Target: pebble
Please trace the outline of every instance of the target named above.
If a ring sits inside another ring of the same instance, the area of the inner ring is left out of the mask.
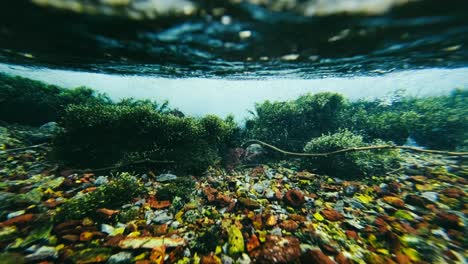
[[[25,259],[30,262],[39,260],[43,260],[49,258],[54,258],[54,259],[58,257],[58,252],[55,247],[46,246],[42,246],[35,252],[31,254],[25,256]]]
[[[156,181],[161,182],[166,182],[173,181],[177,179],[177,176],[173,174],[162,174],[156,177]]]
[[[24,210],[20,210],[18,211],[17,211],[10,213],[7,215],[7,219],[10,219],[24,214],[27,212]]]
[[[275,192],[273,190],[269,189],[265,192],[265,197],[268,199],[273,199],[275,196]]]
[[[106,224],[101,224],[101,232],[109,234],[112,234],[114,232],[115,228],[113,226]]]
[[[242,256],[238,258],[236,263],[241,264],[250,264],[252,262],[250,258],[246,253],[242,253]]]
[[[133,256],[131,252],[130,252],[122,251],[124,252],[120,252],[109,257],[109,258],[106,263],[109,264],[123,264],[132,263],[133,261]]]
[[[234,262],[234,260],[230,257],[228,255],[224,255],[224,253],[221,258],[222,262],[222,264],[233,264]]]
[[[153,222],[157,224],[162,224],[167,223],[173,219],[173,215],[165,211],[157,211],[152,219],[151,218],[152,222]]]
[[[100,176],[95,180],[94,184],[97,185],[103,185],[108,183],[109,181],[107,176]]]
[[[438,198],[438,193],[436,192],[424,192],[420,194],[422,195],[421,196],[426,199],[432,202],[437,202]]]

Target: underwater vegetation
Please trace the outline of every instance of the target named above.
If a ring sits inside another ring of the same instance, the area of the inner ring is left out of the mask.
[[[164,102],[128,99],[114,102],[88,88],[65,89],[26,79],[1,75],[0,94],[10,96],[0,103],[0,263],[28,263],[217,263],[359,263],[463,263],[466,247],[467,179],[466,155],[446,156],[388,148],[345,152],[335,155],[297,157],[270,151],[257,144],[243,145],[251,139],[263,140],[285,149],[300,152],[304,155],[403,143],[409,136],[422,145],[437,149],[463,151],[466,147],[466,90],[456,90],[450,95],[427,98],[400,98],[391,104],[380,101],[350,101],[336,92],[307,95],[287,102],[266,102],[258,104],[244,127],[235,123],[233,117],[222,119],[213,115],[197,118],[188,116]],[[27,97],[15,92],[16,87],[28,92]]]
[[[95,93],[91,88],[81,87],[74,89],[65,89],[54,85],[50,85],[37,81],[20,77],[13,77],[0,73],[0,120],[11,123],[18,123],[37,126],[52,121],[57,121],[59,117],[63,115],[67,106],[74,104],[94,104],[98,103],[102,104],[106,103],[110,103],[110,99],[103,95]]]
[[[259,139],[286,150],[313,152],[333,151],[343,148],[384,144],[384,141],[390,144],[403,144],[410,136],[420,145],[443,150],[467,150],[468,112],[467,90],[456,89],[450,95],[422,98],[396,96],[391,104],[383,101],[350,101],[340,94],[330,92],[304,95],[294,100],[273,102],[267,101],[256,105],[251,118],[247,120],[244,129],[235,123],[232,115],[223,120],[213,115],[197,118],[187,116],[178,110],[169,108],[168,102],[159,103],[148,100],[125,99],[114,103],[104,95],[98,94],[87,88],[66,89],[23,78],[0,75],[0,93],[6,98],[0,102],[0,119],[6,122],[33,125],[55,120],[61,128],[53,142],[54,148],[53,155],[66,164],[94,168],[138,162],[169,167],[176,170],[199,174],[209,167],[222,163],[228,151],[249,139]],[[396,166],[397,152],[388,150],[352,153],[321,159],[307,159],[303,167],[309,169],[313,166],[323,172],[344,177],[343,172],[350,177],[383,174]]]
[[[91,217],[96,216],[96,210],[101,208],[114,209],[119,208],[124,204],[130,202],[132,197],[138,196],[143,193],[143,188],[137,180],[136,177],[127,173],[123,173],[114,176],[112,180],[108,184],[99,186],[91,192],[83,194],[82,196],[76,196],[64,204],[57,213],[55,221],[62,222],[66,220],[74,220],[81,219],[85,217]]]
[[[351,178],[376,175],[382,175],[393,169],[398,168],[399,164],[399,154],[398,150],[380,150],[378,151],[362,151],[345,153],[341,155],[337,155],[332,157],[319,157],[304,160],[304,167],[310,169],[316,169],[322,173],[337,177]],[[365,143],[362,136],[353,133],[347,130],[342,130],[336,133],[315,138],[308,142],[304,148],[304,152],[309,153],[326,153],[338,150],[359,147],[363,147],[373,145],[383,145],[387,144],[381,140],[374,140],[369,143]]]

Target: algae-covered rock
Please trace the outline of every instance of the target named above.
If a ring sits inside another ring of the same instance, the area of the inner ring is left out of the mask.
[[[85,264],[94,263],[105,262],[111,255],[112,249],[108,248],[89,248],[85,249],[75,253],[71,258],[74,263],[79,264]]]
[[[344,178],[360,178],[364,176],[382,175],[389,171],[398,167],[400,158],[397,150],[378,150],[376,151],[365,151],[349,152],[338,155],[334,155],[304,160],[303,164],[306,168],[317,169],[321,172],[334,176]],[[379,140],[375,140],[370,143],[366,143],[361,135],[355,134],[347,130],[341,130],[339,132],[315,138],[308,142],[304,148],[304,152],[309,153],[326,153],[344,149],[364,147],[372,145],[386,145],[393,144]]]
[[[141,185],[135,177],[128,173],[121,173],[123,174],[116,175],[113,181],[106,185],[99,186],[95,191],[74,198],[62,205],[57,215],[56,220],[79,219],[88,216],[95,216],[95,211],[100,208],[116,208],[130,201],[137,196],[142,193],[143,190]]]
[[[21,255],[17,253],[3,252],[1,253],[0,254],[0,259],[2,264],[21,264],[25,263],[25,261],[24,256]]]
[[[3,242],[14,239],[17,234],[18,230],[17,230],[16,226],[8,226],[0,228],[0,242]]]
[[[244,252],[244,246],[245,248],[243,236],[241,230],[237,227],[233,225],[228,230],[228,251],[230,255],[233,255]]]
[[[52,230],[52,225],[48,224],[40,224],[36,229],[32,230],[28,236],[24,239],[17,239],[14,244],[11,245],[10,248],[25,248],[39,241],[48,241],[50,237],[50,234]]]

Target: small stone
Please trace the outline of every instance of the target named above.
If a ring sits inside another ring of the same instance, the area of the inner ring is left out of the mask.
[[[166,182],[173,181],[177,179],[177,176],[173,174],[162,174],[156,177],[156,181],[161,182]]]
[[[457,188],[451,187],[449,188],[444,189],[441,193],[448,197],[453,198],[458,198],[463,197],[465,196],[465,192],[462,190]]]
[[[44,246],[43,246],[33,253],[24,257],[28,261],[32,261],[43,260],[49,258],[54,258],[54,259],[58,257],[58,251],[54,248],[56,247]]]
[[[268,227],[272,227],[276,225],[277,223],[277,217],[275,215],[269,214],[271,215],[267,215],[266,218],[265,225]]]
[[[305,199],[303,194],[301,191],[297,190],[290,190],[285,194],[284,198],[286,203],[291,206],[294,207],[300,207],[305,203]]]
[[[0,227],[14,225],[18,224],[22,224],[30,222],[34,219],[35,216],[32,214],[22,214],[24,215],[17,216],[0,223]]]
[[[293,231],[297,230],[298,226],[299,226],[295,221],[291,220],[285,220],[287,221],[283,221],[280,225],[283,229],[289,232],[293,232]]]
[[[345,232],[347,237],[350,239],[359,240],[359,236],[358,236],[357,232],[356,232],[352,230],[346,230]]]
[[[24,210],[20,210],[15,212],[10,213],[7,215],[7,219],[10,219],[24,214],[27,212]]]
[[[151,249],[162,246],[169,247],[173,247],[182,246],[186,244],[185,238],[180,238],[158,237],[134,237],[136,238],[127,237],[119,242],[119,247],[126,249],[135,249],[144,248]]]
[[[335,261],[339,264],[352,264],[352,263],[342,252],[340,253],[339,254],[335,256]]]
[[[334,264],[334,261],[332,260],[320,250],[318,249],[314,249],[316,250],[310,250],[308,251],[301,257],[302,263],[319,264]]]
[[[57,122],[48,122],[39,127],[39,130],[41,130],[41,132],[51,134],[55,134],[61,131],[62,129],[63,128],[59,127]]]
[[[169,213],[164,211],[159,211],[159,213],[158,211],[152,219],[151,218],[152,222],[153,222],[157,224],[163,224],[168,222],[172,220],[173,218],[172,214]]]
[[[222,255],[221,259],[222,263],[223,264],[233,264],[234,262],[234,261],[231,257],[226,255]]]
[[[456,229],[461,227],[460,224],[460,217],[454,214],[450,213],[438,213],[435,219],[436,223],[443,227],[448,228],[454,228]]]
[[[107,176],[99,176],[94,182],[95,185],[103,185],[108,183],[109,181]]]
[[[106,263],[107,264],[123,264],[132,263],[133,261],[133,256],[131,252],[127,252],[123,251],[124,252],[120,252],[109,257],[109,258]]]
[[[405,198],[405,202],[411,205],[422,207],[424,208],[428,203],[429,205],[429,201],[426,199],[417,195],[407,195]]]
[[[228,233],[228,245],[229,255],[233,255],[244,252],[244,239],[242,233],[240,229],[233,225],[229,228]]]
[[[266,237],[266,242],[256,249],[251,252],[250,255],[255,263],[294,263],[300,257],[301,253],[300,242],[296,237],[285,237],[270,235]]]
[[[241,257],[238,258],[236,262],[236,263],[241,264],[250,264],[252,262],[250,258],[246,253],[242,253]]]
[[[324,209],[321,211],[321,215],[323,215],[328,221],[337,222],[335,221],[340,221],[344,219],[344,216],[340,213],[333,209]]]
[[[113,226],[106,224],[101,224],[101,232],[109,234],[112,234],[114,232],[115,228]]]
[[[249,198],[245,198],[241,197],[240,199],[239,197],[239,202],[247,208],[252,209],[257,209],[261,207],[261,206],[258,202],[254,200]]]
[[[267,199],[274,199],[275,197],[275,192],[273,190],[269,189],[267,191],[266,189],[265,196]]]
[[[405,204],[404,201],[397,197],[393,196],[386,196],[383,198],[384,202],[386,202],[388,204],[398,208],[404,208]]]
[[[438,193],[436,192],[423,192],[422,194],[421,192],[421,197],[422,197],[432,202],[437,202],[439,197]]]

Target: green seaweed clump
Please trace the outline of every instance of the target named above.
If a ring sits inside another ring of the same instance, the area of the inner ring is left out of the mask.
[[[218,244],[221,238],[221,229],[217,226],[213,226],[204,231],[199,235],[197,237],[194,244],[193,249],[197,252],[205,255],[215,251]]]
[[[110,99],[104,95],[98,94],[92,89],[85,87],[80,87],[73,89],[66,89],[58,86],[46,84],[42,82],[20,77],[12,77],[4,74],[0,74],[0,120],[10,123],[16,123],[30,125],[41,125],[47,122],[56,121],[62,116],[67,106],[74,104],[105,104],[110,103]]]
[[[172,182],[166,184],[157,189],[156,196],[157,200],[168,200],[173,201],[174,198],[177,197],[181,198],[184,202],[188,202],[190,199],[190,195],[195,189],[195,181],[188,177],[182,178],[180,177]]]
[[[278,147],[294,151],[300,151],[304,145],[310,138],[317,137],[325,133],[336,131],[339,126],[339,122],[340,113],[347,107],[347,101],[341,94],[326,92],[312,95],[309,94],[301,96],[295,100],[290,101],[274,102],[266,101],[260,104],[256,104],[252,119],[246,121],[246,133],[248,137],[265,141],[270,143]]]
[[[81,219],[85,217],[91,217],[97,209],[102,208],[115,209],[130,201],[135,197],[143,193],[143,187],[134,176],[128,173],[122,173],[116,176],[112,181],[105,185],[99,186],[95,191],[81,195],[76,196],[61,206],[58,211],[55,219],[58,221]]]
[[[129,99],[119,103],[104,105],[73,105],[67,108],[59,124],[64,128],[64,132],[58,135],[54,143],[57,157],[69,163],[78,165],[103,167],[111,165],[145,159],[169,161],[174,162],[175,170],[200,173],[221,159],[220,152],[226,147],[232,145],[233,134],[238,130],[236,125],[231,118],[224,120],[214,116],[208,116],[202,119],[174,115],[162,109],[157,104],[150,101],[137,101]]]
[[[389,171],[398,167],[399,163],[399,152],[396,150],[386,150],[360,151],[354,151],[323,157],[316,157],[305,160],[304,165],[307,168],[316,168],[319,172],[327,174],[331,176],[346,178],[358,178],[384,174]],[[385,145],[390,144],[379,140],[375,140],[369,144],[364,142],[362,136],[353,133],[347,130],[342,130],[337,133],[326,135],[310,140],[304,148],[304,152],[309,153],[325,153],[343,149],[362,147],[373,145]]]

